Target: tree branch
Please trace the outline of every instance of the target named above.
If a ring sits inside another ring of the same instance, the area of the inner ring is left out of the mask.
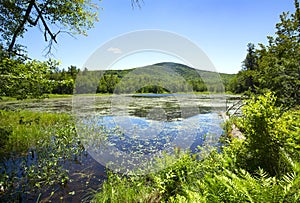
[[[38,7],[34,1],[34,5],[33,5],[36,10],[38,13],[38,17],[40,18],[45,29],[45,34],[44,32],[45,40],[46,42],[47,40],[47,32],[50,36],[51,40],[52,40],[56,43],[57,43],[56,38],[56,37],[59,33],[59,32],[55,34],[54,35],[48,26],[43,16],[42,17],[42,13],[41,11]]]
[[[28,21],[31,25],[36,26],[39,19],[39,16],[38,16],[35,21],[34,21],[29,18],[28,17]]]
[[[11,56],[11,53],[13,53],[13,49],[17,38],[20,34],[24,28],[24,27],[30,16],[31,11],[34,4],[35,4],[35,0],[31,0],[29,3],[29,4],[27,8],[23,19],[20,24],[15,31],[13,35],[12,40],[9,45],[8,52]]]
[[[144,3],[143,2],[143,0],[131,0],[131,5],[133,9],[136,5],[138,8],[141,8],[141,3],[140,2]]]

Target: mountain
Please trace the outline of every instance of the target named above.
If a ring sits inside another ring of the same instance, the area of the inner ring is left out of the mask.
[[[173,69],[184,77],[187,78],[191,79],[195,79],[199,77],[199,74],[202,78],[203,77],[207,76],[209,80],[210,79],[213,77],[216,77],[216,75],[220,75],[222,82],[228,84],[229,80],[237,74],[234,74],[220,73],[209,71],[196,69],[183,64],[176,63],[170,62],[163,62],[161,63],[153,64],[152,66],[168,67]]]
[[[206,91],[215,92],[222,92],[226,90],[230,79],[235,75],[233,74],[229,74],[200,70],[182,64],[170,62],[164,62],[151,65],[123,70],[108,70],[104,72],[102,71],[88,71],[92,74],[82,72],[79,75],[80,84],[76,84],[76,88],[77,92],[92,93],[82,89],[83,85],[86,89],[87,84],[82,81],[86,81],[86,83],[90,83],[94,81],[93,85],[98,87],[96,88],[97,93],[144,93],[185,92],[202,92]],[[80,79],[85,74],[85,80]]]

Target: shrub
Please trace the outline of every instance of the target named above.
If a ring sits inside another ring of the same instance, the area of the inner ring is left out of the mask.
[[[276,106],[276,97],[271,93],[267,93],[266,95],[257,97],[247,101],[245,106],[242,109],[244,117],[240,118],[240,126],[242,129],[246,138],[244,152],[240,154],[245,157],[238,158],[242,161],[244,161],[244,167],[253,173],[255,171],[259,168],[262,168],[272,176],[283,174],[291,170],[291,165],[285,160],[289,157],[294,158],[299,157],[297,152],[300,146],[299,137],[299,130],[300,124],[299,115],[299,111],[292,110],[282,113],[281,108]]]

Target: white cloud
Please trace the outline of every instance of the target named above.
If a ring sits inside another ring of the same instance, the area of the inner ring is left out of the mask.
[[[122,52],[122,50],[118,48],[114,47],[111,47],[106,50],[109,52],[111,52],[115,54],[121,54]]]

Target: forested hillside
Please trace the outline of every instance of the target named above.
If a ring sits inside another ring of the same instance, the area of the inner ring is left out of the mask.
[[[59,64],[55,60],[50,60],[45,62],[35,61],[22,61],[18,59],[11,59],[7,58],[1,61],[0,73],[2,78],[0,84],[0,97],[3,96],[15,97],[19,99],[34,98],[39,98],[48,94],[99,93],[153,93],[176,92],[223,92],[229,89],[229,81],[233,78],[235,74],[228,74],[205,71],[198,70],[181,64],[169,62],[162,63],[141,67],[123,70],[92,71],[85,69],[82,71],[75,66],[70,66],[67,70],[59,68]]]
[[[98,93],[153,93],[176,92],[202,92],[206,91],[213,92],[223,92],[228,89],[229,82],[234,76],[234,74],[226,74],[200,70],[181,64],[169,62],[165,62],[142,67],[135,68],[124,70],[108,70],[104,72],[98,71],[89,71],[87,70],[80,72],[76,82],[76,93],[92,93],[96,91]],[[101,78],[97,85],[98,79],[96,78]],[[94,89],[96,85],[98,89]]]

